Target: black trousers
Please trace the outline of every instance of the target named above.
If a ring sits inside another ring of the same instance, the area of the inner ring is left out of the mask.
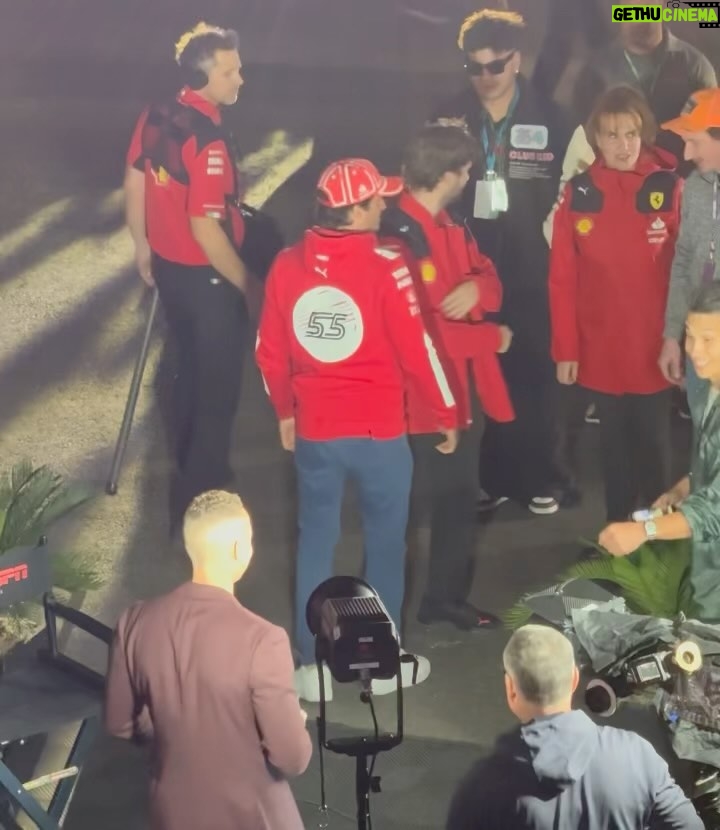
[[[429,515],[430,527],[430,550],[427,582],[422,601],[424,605],[433,606],[449,603],[455,605],[465,601],[472,586],[474,570],[477,527],[476,508],[478,495],[477,460],[483,427],[481,415],[470,428],[462,432],[456,452],[450,455],[442,455],[434,447],[443,440],[439,434],[410,436],[410,444],[414,459],[415,471],[413,514]]]
[[[666,390],[655,394],[641,395],[634,394],[616,395],[593,393],[599,418],[603,459],[606,508],[608,521],[625,521],[635,509],[648,507],[671,486],[671,436],[670,432],[671,390]]]
[[[542,358],[540,350],[530,354],[519,349],[513,355],[514,343],[509,352],[500,358],[517,418],[511,423],[499,423],[488,420],[482,440],[480,456],[480,484],[491,497],[506,497],[527,505],[533,497],[553,495],[555,491],[570,486],[570,473],[567,469],[567,451],[563,442],[563,428],[560,392],[550,360]]]
[[[177,522],[195,496],[208,490],[229,487],[234,478],[229,459],[233,426],[241,390],[243,360],[248,330],[248,315],[244,296],[209,266],[184,266],[155,258],[154,275],[170,333],[176,342],[177,372],[173,399],[172,428],[179,478],[171,498],[171,520]]]

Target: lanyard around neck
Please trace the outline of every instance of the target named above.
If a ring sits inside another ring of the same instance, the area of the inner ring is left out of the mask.
[[[492,151],[490,148],[489,122],[490,116],[486,111],[485,114],[481,134],[487,172],[495,173],[496,158],[497,152],[503,145],[509,125],[518,102],[519,96],[519,88],[516,83],[514,94],[506,115],[499,129],[493,131],[493,142]]]
[[[629,67],[638,84],[643,87],[642,79],[634,63],[626,50],[624,50],[624,56]],[[647,92],[648,95],[652,95],[662,67],[659,64],[655,69],[650,79],[650,83]]]

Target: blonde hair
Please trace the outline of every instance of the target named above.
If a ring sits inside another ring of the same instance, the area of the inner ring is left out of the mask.
[[[200,21],[190,30],[184,33],[175,44],[175,60],[179,63],[185,50],[191,41],[197,37],[209,34],[214,34],[220,36],[224,36],[225,32],[222,28]]]
[[[183,535],[187,552],[193,561],[212,552],[209,548],[214,541],[219,541],[232,535],[228,526],[246,522],[250,528],[250,517],[240,497],[236,494],[219,490],[212,490],[201,494],[196,497],[185,512],[183,524]]]
[[[465,40],[469,32],[477,27],[486,28],[489,40],[499,31],[510,33],[515,31],[519,32],[525,29],[525,22],[522,15],[515,12],[485,8],[474,12],[467,17],[461,25],[458,37],[458,46],[461,51],[476,51],[477,46],[466,50]]]

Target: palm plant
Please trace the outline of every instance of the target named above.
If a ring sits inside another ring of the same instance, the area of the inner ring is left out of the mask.
[[[692,596],[688,575],[691,553],[691,542],[687,540],[675,541],[657,541],[645,543],[634,553],[627,557],[613,557],[596,545],[591,545],[601,554],[600,558],[576,563],[558,576],[557,581],[562,582],[575,578],[609,582],[616,586],[631,612],[669,619],[675,618],[679,613],[689,614]],[[533,614],[522,599],[502,616],[507,628],[515,629],[528,622]]]
[[[11,471],[0,478],[0,563],[3,555],[19,547],[34,545],[45,535],[50,525],[90,499],[93,491],[86,487],[67,484],[61,476],[46,466],[35,467],[30,461],[24,461],[14,466]],[[71,553],[54,553],[48,547],[54,587],[70,593],[98,588],[101,583],[96,574]],[[20,603],[0,613],[0,639],[7,641],[22,641],[28,639],[37,630],[39,606],[32,603]]]

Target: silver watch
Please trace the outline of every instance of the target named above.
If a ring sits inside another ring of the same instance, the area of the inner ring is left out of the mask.
[[[647,539],[652,540],[657,537],[657,527],[655,521],[649,520],[644,523],[644,527]]]

